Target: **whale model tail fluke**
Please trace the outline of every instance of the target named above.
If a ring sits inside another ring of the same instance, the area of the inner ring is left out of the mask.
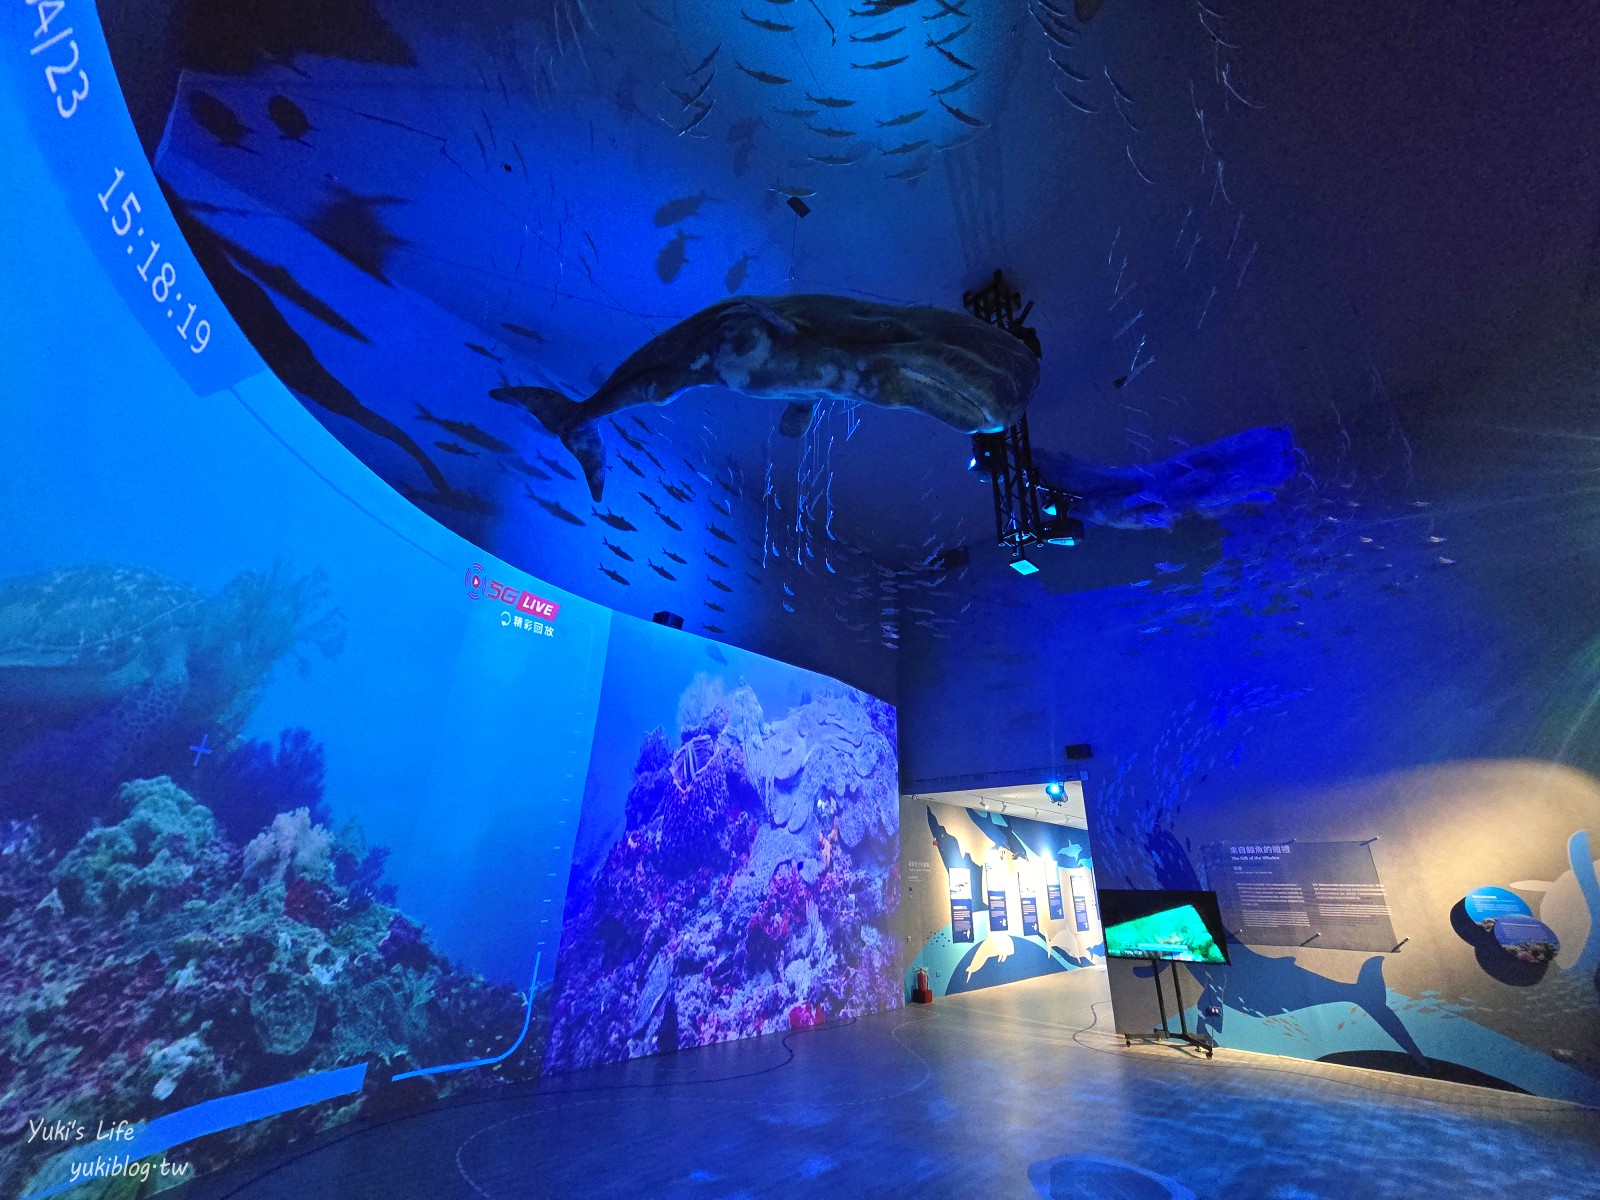
[[[597,422],[589,416],[584,404],[576,402],[557,390],[534,386],[513,386],[493,389],[490,394],[493,399],[523,407],[549,432],[555,435],[580,464],[593,500],[598,502],[602,497],[606,467],[606,454],[604,442],[597,429]]]

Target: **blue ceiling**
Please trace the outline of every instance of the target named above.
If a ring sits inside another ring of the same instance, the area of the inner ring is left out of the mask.
[[[248,330],[272,365],[285,344],[304,345],[321,372],[302,394],[362,458],[440,519],[528,569],[622,609],[688,608],[708,633],[732,630],[750,592],[764,619],[806,603],[826,606],[862,645],[893,644],[878,620],[891,595],[941,548],[990,540],[988,490],[965,473],[965,437],[915,413],[836,410],[803,443],[775,436],[776,405],[706,390],[622,425],[638,478],[614,468],[604,505],[595,508],[559,444],[489,391],[510,382],[587,395],[625,355],[679,319],[730,294],[825,292],[952,308],[1000,267],[1034,307],[1045,358],[1030,417],[1037,446],[1110,464],[1149,462],[1253,425],[1286,424],[1315,459],[1357,409],[1380,407],[1403,433],[1409,394],[1473,371],[1502,345],[1530,337],[1600,283],[1600,154],[1582,130],[1600,127],[1596,3],[1522,5],[1472,19],[1447,3],[1310,6],[1204,0],[1161,5],[1130,0],[546,0],[439,7],[410,0],[336,0],[310,15],[274,0],[249,12],[197,1],[165,25],[181,74],[155,161],[169,187],[276,313]],[[1095,534],[1081,547],[1083,587],[1107,582],[1097,544],[1148,563],[1172,556],[1170,534]],[[123,72],[137,116],[143,98],[137,63]]]

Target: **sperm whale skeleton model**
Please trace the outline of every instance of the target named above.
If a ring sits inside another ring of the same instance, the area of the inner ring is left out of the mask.
[[[833,399],[918,410],[965,434],[1002,431],[1021,421],[1039,381],[1039,360],[1024,342],[1002,328],[967,313],[926,306],[896,306],[831,294],[731,298],[703,309],[656,336],[625,359],[587,400],[577,402],[550,387],[516,386],[493,389],[492,398],[521,406],[560,440],[581,466],[593,499],[601,499],[608,462],[599,422],[631,408],[664,405],[693,388],[715,386],[755,398],[784,401],[779,432],[797,438],[809,429],[819,403]],[[1093,523],[1135,528],[1168,527],[1188,511],[1214,517],[1235,503],[1264,500],[1293,473],[1293,445],[1287,429],[1250,430],[1158,463],[1135,467],[1103,467],[1064,455],[1050,456],[1039,465],[1058,476],[1051,483],[1083,499],[1075,512]]]

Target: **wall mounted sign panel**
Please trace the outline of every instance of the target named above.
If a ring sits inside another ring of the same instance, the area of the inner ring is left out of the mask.
[[[1354,841],[1211,843],[1204,848],[1209,882],[1217,892],[1225,924],[1236,939],[1252,946],[1298,946],[1378,952],[1392,951],[1397,941],[1386,896],[1368,843]]]

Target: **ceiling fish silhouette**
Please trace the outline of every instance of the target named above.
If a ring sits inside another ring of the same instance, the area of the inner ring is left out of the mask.
[[[667,404],[694,387],[719,386],[751,397],[787,401],[778,429],[784,436],[799,437],[810,427],[816,404],[827,399],[864,402],[883,407],[916,409],[965,433],[1003,430],[1020,420],[1039,381],[1039,360],[1017,338],[969,314],[930,307],[902,307],[840,296],[804,295],[729,299],[701,310],[658,335],[627,358],[585,402],[575,402],[556,390],[538,387],[502,387],[489,392],[495,399],[519,404],[562,441],[582,467],[594,499],[602,497],[607,452],[598,427],[601,419],[637,406]]]
[[[497,453],[507,454],[514,453],[514,447],[470,422],[438,417],[417,401],[418,419],[437,426],[472,444]]]
[[[362,195],[334,183],[330,189],[330,197],[318,209],[306,224],[306,228],[321,241],[356,267],[386,285],[393,285],[386,273],[388,261],[396,247],[407,245],[406,240],[391,233],[382,221],[380,208],[406,203],[401,197],[386,195]]]
[[[671,240],[658,252],[656,260],[656,272],[659,279],[664,283],[670,284],[677,278],[683,266],[690,262],[687,253],[687,242],[699,236],[690,234],[680,228]]]
[[[270,98],[266,106],[269,117],[278,129],[282,139],[294,141],[309,146],[303,135],[316,129],[302,109],[286,96],[279,94]]]
[[[749,264],[755,256],[746,252],[730,266],[725,276],[725,287],[730,294],[737,292],[743,284],[747,274]]]
[[[1123,467],[1094,464],[1060,452],[1035,449],[1036,466],[1045,481],[1080,498],[1072,510],[1080,519],[1098,525],[1125,529],[1170,528],[1185,515],[1215,518],[1244,503],[1268,503],[1297,470],[1297,452],[1291,432],[1285,427],[1269,426],[1246,430],[1153,463]]]
[[[212,230],[212,235],[229,260],[258,282],[323,323],[361,342],[370,344],[369,338],[331,306],[302,286],[286,266],[265,261],[242,247]],[[190,212],[206,211],[205,206],[188,201]]]
[[[662,228],[677,224],[698,214],[703,204],[713,198],[703,191],[695,194],[670,200],[660,206],[653,215],[653,224]]]
[[[188,94],[187,101],[190,113],[198,124],[213,136],[224,147],[244,150],[253,154],[257,152],[243,144],[246,136],[253,132],[225,102],[205,91],[195,89]]]
[[[188,244],[227,309],[283,384],[328,411],[349,419],[375,435],[385,439],[412,457],[425,473],[438,494],[449,494],[452,488],[439,468],[410,435],[385,416],[366,407],[345,385],[326,368],[275,305],[262,285],[228,257],[232,244],[195,218],[187,203],[166,187],[162,188]]]

